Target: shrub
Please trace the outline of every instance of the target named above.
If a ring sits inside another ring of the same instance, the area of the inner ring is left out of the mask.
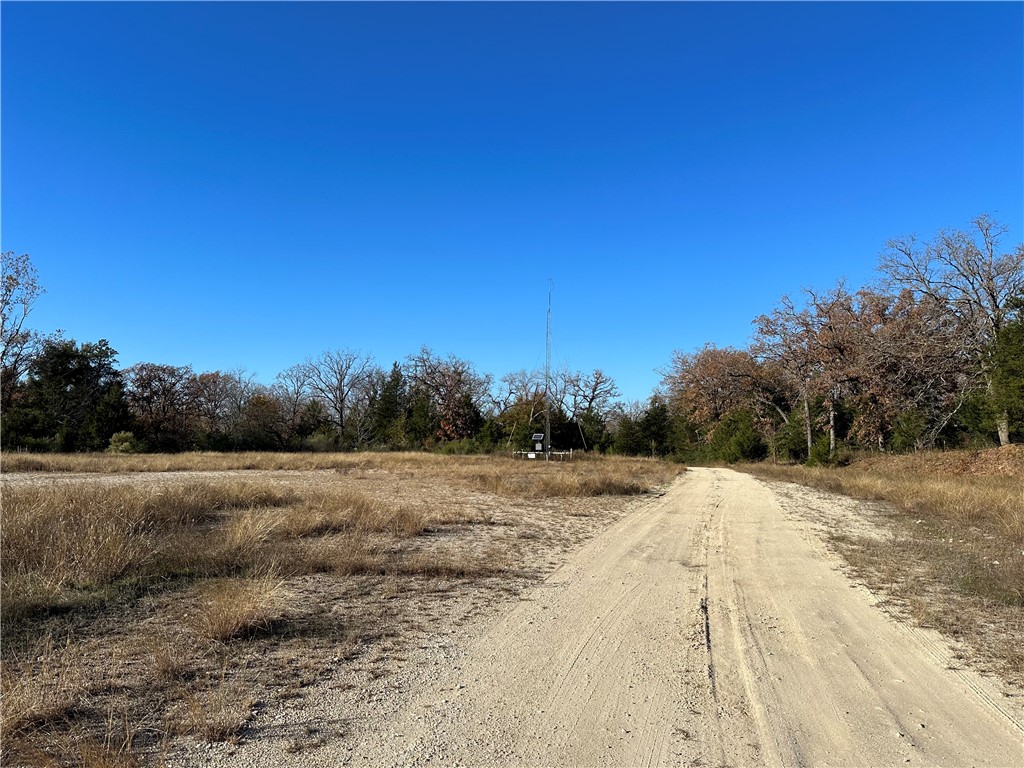
[[[111,453],[123,453],[132,454],[145,452],[146,447],[144,443],[136,438],[130,431],[122,431],[116,433],[111,436],[107,451]]]

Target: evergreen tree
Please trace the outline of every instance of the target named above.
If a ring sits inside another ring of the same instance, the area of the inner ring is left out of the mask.
[[[44,340],[40,351],[31,362],[26,380],[14,394],[10,411],[5,416],[5,444],[57,451],[104,450],[112,435],[131,427],[131,419],[125,400],[120,372],[115,369],[117,351],[111,348],[106,340],[78,345],[74,340],[58,338]]]
[[[1020,433],[1024,431],[1024,296],[1012,301],[1013,316],[1004,327],[994,346],[992,357],[993,365],[992,383],[990,397],[990,406],[993,413],[998,416],[1006,413],[1011,440],[1015,435],[1020,439]]]

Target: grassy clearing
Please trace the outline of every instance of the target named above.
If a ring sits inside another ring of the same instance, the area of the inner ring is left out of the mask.
[[[889,535],[882,539],[857,538],[838,531],[832,536],[837,548],[863,579],[890,594],[895,605],[919,623],[966,642],[979,662],[1021,685],[1024,679],[1024,471],[1019,474],[1002,459],[1004,469],[994,474],[949,474],[950,466],[972,466],[972,462],[953,455],[941,461],[913,460],[914,471],[908,471],[908,459],[899,456],[889,464],[876,458],[866,465],[834,469],[757,465],[744,468],[760,477],[793,482],[862,499],[885,502],[888,515],[882,518]],[[993,466],[995,462],[982,462],[982,466]]]
[[[0,457],[0,468],[4,473],[27,472],[83,473],[115,473],[256,470],[308,470],[354,468],[369,464],[368,454],[336,453],[281,453],[247,452],[233,453],[190,452],[178,454],[124,454],[90,453],[67,454],[3,453]]]
[[[566,521],[588,514],[576,500],[609,494],[640,493],[670,480],[681,468],[651,461],[588,461],[570,465],[517,462],[501,457],[445,457],[422,454],[326,455],[192,454],[181,456],[4,456],[4,470],[109,473],[243,469],[284,470],[334,469],[326,475],[150,478],[74,478],[5,480],[0,525],[0,599],[3,707],[0,722],[0,762],[30,765],[124,766],[156,763],[169,740],[183,737],[235,741],[252,715],[255,687],[289,675],[270,660],[279,648],[326,639],[330,659],[347,658],[380,632],[376,610],[395,595],[435,593],[438,583],[474,583],[517,572],[517,555],[504,547],[474,541],[473,526],[491,526],[491,514],[477,505],[509,509],[532,498]],[[322,588],[353,598],[353,608],[321,605]],[[272,671],[255,673],[247,666],[255,654]],[[315,680],[322,667],[310,662],[301,680]],[[527,546],[555,546],[540,535]]]
[[[347,488],[315,488],[300,497],[293,491],[262,482],[196,482],[178,486],[140,487],[121,485],[105,486],[81,482],[42,486],[5,488],[0,541],[5,561],[0,580],[2,618],[11,626],[54,611],[111,600],[119,588],[132,590],[191,579],[210,579],[275,567],[276,561],[291,575],[319,572],[351,573],[382,569],[388,558],[385,543],[417,536],[433,524],[426,512],[390,505]]]
[[[363,470],[392,472],[409,471],[428,474],[438,479],[473,485],[482,490],[505,496],[525,498],[635,494],[672,479],[682,468],[678,465],[633,458],[581,456],[571,463],[518,460],[504,455],[450,456],[418,452],[362,453],[215,453],[193,452],[178,454],[51,454],[5,453],[0,456],[0,467],[4,473],[36,472],[122,474],[156,472],[193,472],[249,470],[272,471],[336,470],[343,473]]]
[[[3,759],[31,765],[66,764],[100,765],[99,757],[127,765],[132,753],[105,747],[110,738],[94,721],[89,734],[77,736],[82,720],[95,720],[84,704],[106,687],[89,669],[92,663],[78,652],[83,639],[119,622],[118,612],[131,612],[138,600],[157,593],[179,594],[183,610],[176,620],[195,645],[190,654],[165,637],[150,640],[149,687],[162,693],[163,706],[176,709],[175,723],[157,729],[216,741],[234,738],[248,714],[234,682],[215,685],[188,681],[190,675],[208,666],[202,643],[231,646],[287,629],[286,612],[290,599],[283,577],[322,572],[338,575],[407,570],[400,543],[423,532],[430,519],[344,488],[312,489],[302,495],[269,482],[215,481],[156,486],[110,485],[82,482],[4,487],[1,532],[4,562],[0,578],[3,624],[3,718],[0,724]],[[59,646],[53,638],[65,634],[72,639]]]
[[[16,670],[6,665],[0,671],[0,688],[4,704],[0,711],[0,729],[5,741],[10,737],[26,733],[35,728],[44,727],[62,720],[70,713],[80,700],[85,691],[82,659],[68,643],[63,647],[55,647],[52,636],[47,636],[34,643],[26,657],[33,659]]]

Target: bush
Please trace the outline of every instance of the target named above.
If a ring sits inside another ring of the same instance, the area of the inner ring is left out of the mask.
[[[111,436],[107,450],[108,452],[113,453],[132,454],[145,452],[146,448],[145,444],[139,440],[129,431],[122,431],[116,433]]]
[[[304,446],[305,450],[320,453],[338,452],[341,448],[341,442],[339,436],[336,431],[330,428],[319,430],[305,440]]]
[[[927,426],[927,422],[924,416],[917,411],[911,410],[901,413],[895,424],[891,441],[892,450],[898,453],[908,453],[916,451],[923,447],[922,442]]]
[[[830,453],[830,441],[828,435],[823,435],[814,442],[811,453],[806,462],[807,466],[848,466],[852,459],[852,453],[849,447],[845,443],[837,441],[834,451]]]

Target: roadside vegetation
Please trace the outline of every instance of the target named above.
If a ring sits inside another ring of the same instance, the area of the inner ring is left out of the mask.
[[[306,463],[291,455],[245,455],[114,456],[52,456],[54,464],[3,484],[0,593],[3,703],[0,731],[3,764],[114,766],[160,763],[180,736],[207,741],[237,741],[258,709],[301,694],[306,686],[400,635],[401,596],[421,594],[438,601],[451,589],[503,590],[520,588],[535,572],[528,559],[566,545],[566,531],[584,531],[586,518],[623,503],[607,497],[642,493],[672,480],[680,465],[634,458],[561,463],[529,462],[500,457],[460,458],[421,454],[320,454]],[[235,473],[204,477],[203,469]],[[172,469],[189,474],[151,474]]]
[[[865,500],[881,502],[876,520],[884,527],[885,537],[856,536],[837,529],[830,537],[837,550],[866,583],[888,595],[894,607],[919,625],[936,629],[964,643],[973,661],[1024,687],[1024,449],[1016,445],[982,451],[930,452],[904,456],[866,458],[841,468],[790,466],[766,463],[742,466],[744,470],[763,478],[796,483]]]

